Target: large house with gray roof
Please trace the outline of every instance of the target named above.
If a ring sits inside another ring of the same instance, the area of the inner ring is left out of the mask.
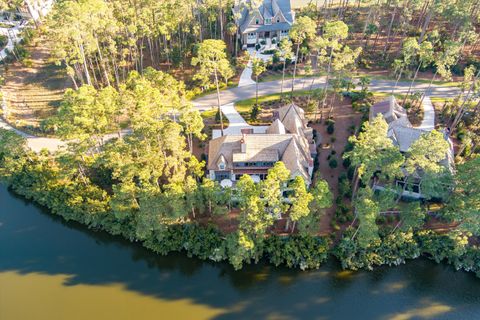
[[[274,114],[275,121],[266,129],[265,133],[253,133],[253,129],[244,129],[241,134],[227,135],[211,140],[209,144],[207,169],[209,178],[221,182],[229,182],[224,185],[232,185],[244,174],[251,175],[257,182],[266,178],[268,170],[278,161],[282,161],[290,171],[292,178],[302,176],[307,184],[311,183],[314,161],[316,154],[316,146],[314,142],[312,129],[308,127],[303,110],[294,104],[290,104],[276,110]]]
[[[252,4],[250,0],[236,0],[233,10],[234,11],[235,21],[241,35],[241,40],[243,47],[253,47],[263,40],[267,43],[274,39],[278,42],[283,38],[287,37],[295,18],[295,14],[291,7],[291,0],[264,0],[258,8],[252,8]]]
[[[392,140],[394,145],[398,147],[401,153],[406,153],[414,142],[418,140],[422,135],[434,129],[432,128],[428,130],[414,127],[409,120],[405,109],[398,104],[394,96],[390,96],[385,100],[375,104],[370,109],[369,119],[371,121],[380,114],[386,121],[388,125],[388,129],[387,136]],[[395,181],[395,185],[404,190],[402,195],[412,198],[423,198],[422,189],[422,172],[414,172],[413,176],[409,176],[408,181],[408,186],[405,188],[404,184],[407,179],[400,179]],[[452,173],[454,169],[454,157],[453,144],[446,133],[445,138],[448,142],[450,147],[444,158],[440,163]],[[382,181],[377,181],[374,186],[375,189],[383,189]],[[404,171],[405,177],[407,176],[406,171]]]

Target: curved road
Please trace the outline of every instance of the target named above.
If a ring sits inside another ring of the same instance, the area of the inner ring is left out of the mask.
[[[32,150],[37,152],[43,149],[54,151],[67,144],[65,142],[55,138],[38,137],[20,131],[14,128],[0,117],[0,128],[12,130],[27,139],[27,144]],[[221,92],[221,104],[223,105],[250,98],[254,98],[256,93],[256,84],[228,89]],[[217,105],[217,101],[216,92],[196,99],[192,101],[194,107],[201,111],[210,109]],[[455,87],[450,87],[432,86],[428,93],[429,97],[453,97],[459,93],[459,89]],[[280,93],[281,79],[276,81],[264,82],[258,84],[258,92],[259,96]],[[395,81],[391,80],[372,80],[369,89],[375,92],[385,92],[390,93]],[[312,78],[300,78],[295,81],[295,90],[308,89],[312,83]],[[406,93],[411,82],[399,82],[395,93]],[[428,88],[428,84],[424,83],[417,83],[412,87],[412,91],[423,91]],[[314,79],[314,88],[322,87],[325,83],[325,77],[318,77]],[[284,91],[290,91],[293,80],[289,79],[284,82]]]
[[[254,98],[256,93],[255,83],[251,85],[233,88],[221,91],[221,104],[223,105],[250,98]],[[433,85],[427,95],[431,97],[453,97],[459,93],[459,89],[455,87],[445,87]],[[217,101],[216,92],[196,99],[192,101],[194,106],[200,110],[206,110],[217,105]],[[280,93],[281,80],[266,82],[260,82],[258,85],[258,95],[262,96],[276,93]],[[368,90],[375,92],[383,92],[390,93],[392,88],[395,84],[395,80],[372,80]],[[312,82],[312,78],[301,78],[296,80],[294,90],[309,89]],[[410,82],[399,82],[394,93],[407,93],[410,85]],[[415,83],[410,91],[425,91],[428,87],[428,83]],[[313,88],[323,87],[325,83],[325,77],[315,77]],[[289,79],[284,81],[284,92],[291,91],[292,80]]]

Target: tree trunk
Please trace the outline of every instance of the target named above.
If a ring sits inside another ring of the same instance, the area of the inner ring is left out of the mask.
[[[223,117],[221,109],[220,94],[220,92],[218,80],[217,69],[215,68],[214,72],[216,89],[217,93],[218,111],[219,113],[221,125],[221,136],[225,135],[224,134],[223,132],[224,130],[223,121]]]
[[[391,93],[392,95],[394,94],[399,81],[403,73],[403,69],[405,68],[401,67],[399,74],[396,80],[395,84],[392,89]]]
[[[256,81],[256,105],[258,108],[258,76],[255,77]]]
[[[328,82],[329,82],[330,77],[331,67],[333,55],[333,48],[331,48],[327,70],[327,74],[324,87],[324,95],[322,103],[322,107],[324,107],[327,97]]]
[[[286,58],[284,58],[282,73],[281,90],[281,98],[283,101],[283,90],[284,84],[285,72],[286,62]]]
[[[395,19],[396,13],[398,9],[398,5],[396,5],[394,11],[393,11],[391,19],[387,33],[387,37],[384,48],[383,53],[384,57],[385,55],[389,41],[389,40],[391,33],[392,27]]]
[[[223,16],[223,11],[222,0],[219,0],[219,12],[220,30],[220,36],[221,40],[224,40]]]
[[[100,66],[101,64],[104,73],[104,77],[106,81],[108,87],[109,85],[110,87],[109,75],[106,69],[106,68],[102,53],[101,52],[98,40],[96,36],[95,35],[96,39],[95,38],[96,42],[97,51],[99,56],[100,62]]]
[[[300,43],[297,44],[296,55],[294,67],[294,71],[293,74],[291,90],[291,91],[293,95],[295,81],[296,73],[298,58],[299,51],[300,45]]]
[[[88,71],[87,63],[85,55],[83,46],[82,44],[78,44],[82,58],[83,62],[85,77],[86,75],[87,84],[90,85],[92,84],[91,81],[90,75]]]
[[[427,88],[424,92],[420,101],[420,105],[422,105],[423,101],[429,90],[430,90],[434,80],[438,72],[438,70],[436,70],[430,82],[428,87]]]
[[[422,27],[422,29],[421,34],[419,38],[418,43],[420,43],[422,42],[429,24],[431,19],[434,12],[435,7],[435,3],[432,3],[431,6],[432,6],[428,14]]]
[[[422,64],[421,62],[420,62],[417,68],[413,78],[411,82],[408,90],[406,94],[402,103],[402,106],[405,106],[406,101],[408,96],[409,95],[413,85],[416,79],[420,68]]]
[[[471,84],[462,104],[458,111],[456,116],[450,128],[449,136],[450,135],[451,135],[463,116],[465,112],[465,107],[471,92],[474,88],[475,84],[477,80],[480,75],[480,69],[472,81],[472,84]]]

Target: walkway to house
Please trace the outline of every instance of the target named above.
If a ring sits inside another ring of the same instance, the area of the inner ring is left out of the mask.
[[[250,59],[247,64],[240,77],[238,87],[242,87],[255,84],[257,83],[252,79],[252,74],[253,72],[252,67],[252,63],[251,59]],[[269,54],[268,55],[260,53],[262,52],[260,51],[272,49],[273,47],[270,39],[270,43],[269,45],[267,41],[267,46],[266,46],[262,48],[258,51],[254,48],[248,48],[247,50],[250,57],[256,57],[261,59],[265,62],[266,62],[271,59],[273,55]]]
[[[252,66],[252,62],[253,61],[249,60],[246,67],[245,68],[242,72],[239,80],[238,87],[242,87],[256,84],[256,83],[252,78],[252,72],[253,74]]]
[[[426,96],[425,96],[423,100],[423,106],[422,104],[424,114],[423,119],[419,127],[418,128],[423,130],[430,131],[434,129],[435,127],[435,112],[430,97]]]
[[[267,126],[253,126],[249,125],[237,111],[234,107],[234,103],[231,103],[221,106],[222,114],[227,118],[229,122],[229,126],[224,129],[224,135],[232,135],[241,134],[241,129],[253,129],[255,133],[265,133]],[[221,136],[221,130],[212,130],[212,139],[217,138]]]

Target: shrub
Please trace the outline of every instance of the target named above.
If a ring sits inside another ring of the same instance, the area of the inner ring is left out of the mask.
[[[270,262],[276,266],[283,264],[291,268],[294,267],[298,267],[303,270],[308,269],[317,269],[327,260],[328,256],[329,241],[325,238],[316,237],[308,235],[294,235],[296,236],[284,237],[274,236],[266,238],[264,246],[265,254]]]
[[[342,162],[342,166],[346,169],[350,167],[351,163],[351,162],[350,158],[344,158]]]
[[[272,60],[272,62],[274,65],[272,68],[276,71],[281,69],[283,67],[280,65],[275,65],[278,64],[280,61],[280,57],[277,53],[276,51],[273,55]]]
[[[347,171],[347,176],[349,180],[352,180],[354,176],[355,170],[356,169],[352,166],[350,166]]]
[[[261,53],[267,55],[274,54],[278,51],[275,49],[271,49],[269,50],[265,50]]]
[[[261,108],[256,104],[254,104],[251,110],[250,116],[251,120],[257,120],[259,114],[261,110]]]
[[[339,194],[342,198],[349,197],[350,197],[352,192],[352,188],[350,182],[345,174],[343,174],[338,178],[339,182],[338,186]]]
[[[4,35],[0,35],[0,48],[2,48],[3,50],[3,48],[8,42],[8,37]]]
[[[329,119],[326,121],[327,129],[327,133],[329,134],[333,134],[335,129],[334,124],[335,126],[335,121],[331,120],[333,119]]]
[[[338,164],[337,159],[335,158],[333,158],[329,160],[329,167],[333,169],[336,168],[337,168]]]
[[[256,50],[258,50],[262,47],[261,46],[260,44],[256,44],[255,47]]]

